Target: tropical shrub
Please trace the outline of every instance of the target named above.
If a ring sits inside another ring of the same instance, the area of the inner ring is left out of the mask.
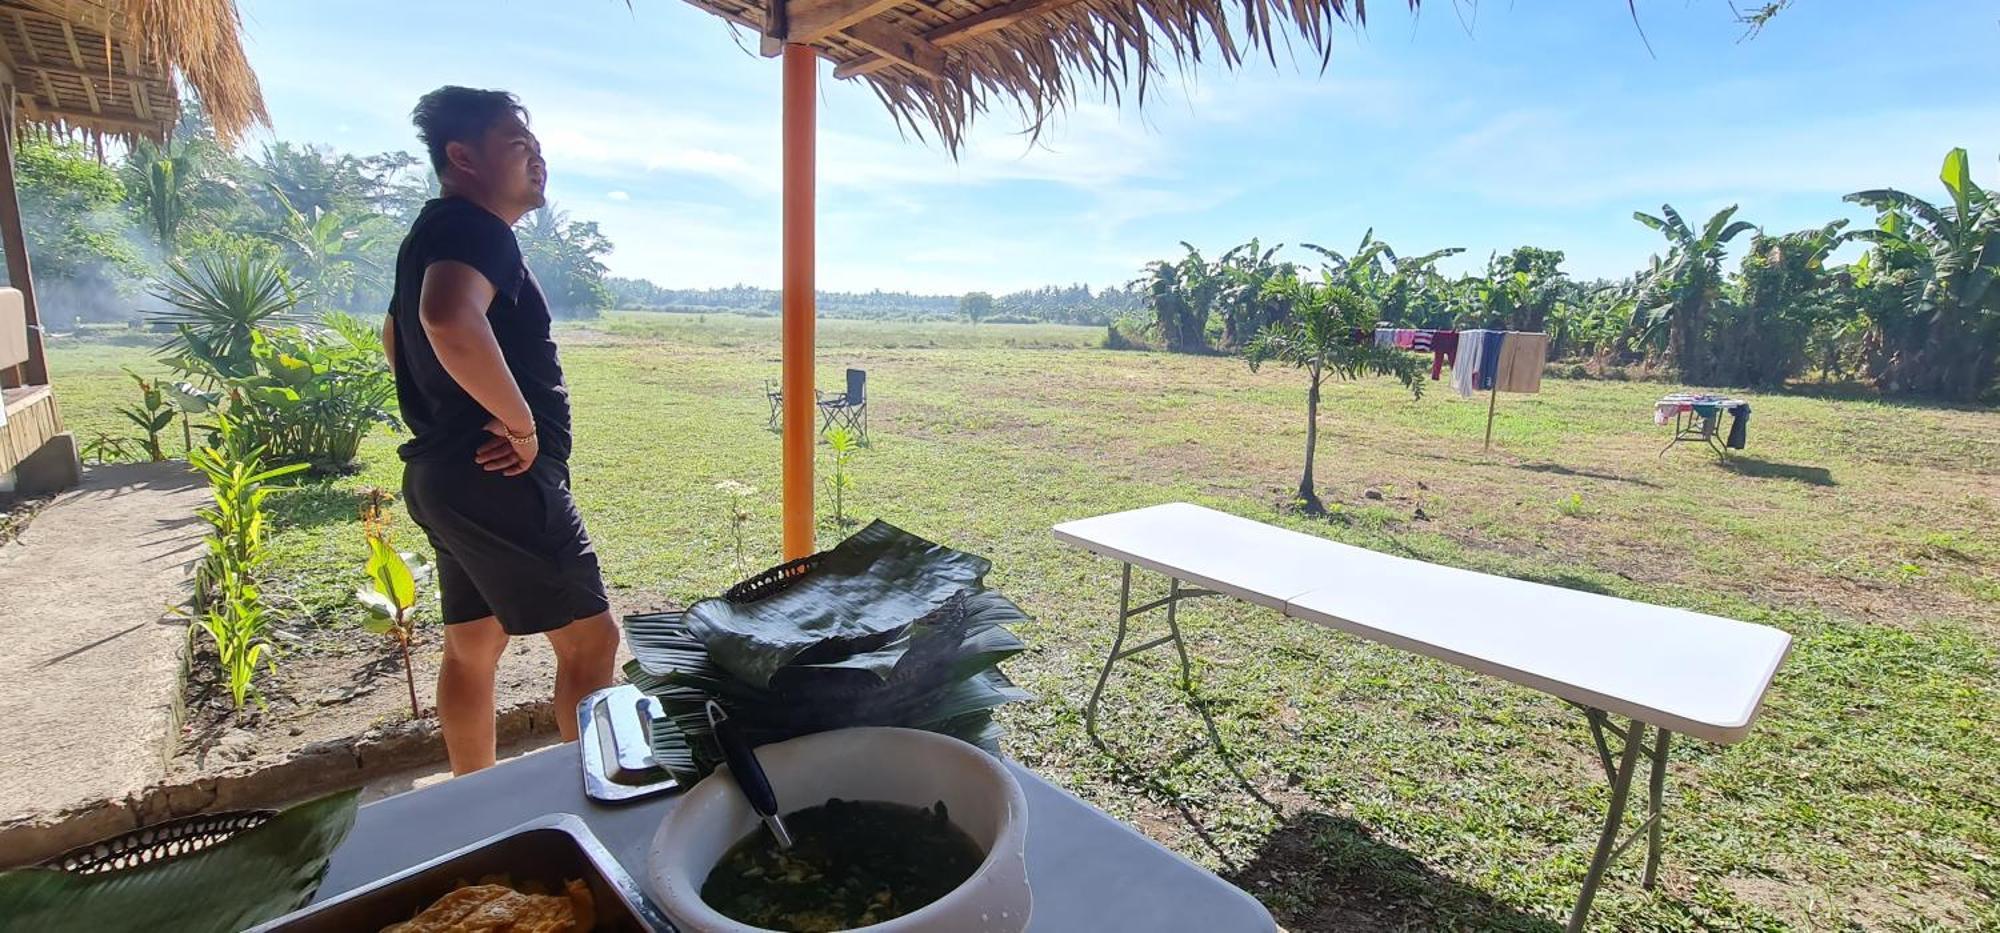
[[[204,553],[196,568],[194,596],[189,613],[196,627],[211,638],[235,707],[240,709],[252,691],[252,681],[261,660],[267,670],[276,671],[266,634],[269,620],[255,574],[266,559],[264,503],[271,491],[270,481],[305,469],[301,463],[267,469],[262,448],[252,446],[226,415],[217,415],[222,443],[197,449],[190,454],[190,464],[209,481],[212,503],[196,513],[211,528],[204,539]]]
[[[281,266],[269,257],[245,250],[231,253],[203,253],[188,259],[169,260],[167,274],[152,292],[169,307],[151,312],[154,320],[171,326],[177,334],[162,345],[160,353],[170,358],[191,355],[215,362],[213,367],[230,370],[241,369],[247,362],[254,336],[267,335],[299,319],[291,313],[300,299]]]
[[[326,328],[297,327],[251,334],[247,350],[239,356],[217,352],[207,343],[184,330],[185,351],[174,363],[199,378],[205,378],[225,389],[230,416],[277,459],[303,463],[320,473],[344,472],[356,461],[362,439],[377,424],[394,424],[395,383],[387,368],[379,332],[348,315],[333,314],[325,317]]]

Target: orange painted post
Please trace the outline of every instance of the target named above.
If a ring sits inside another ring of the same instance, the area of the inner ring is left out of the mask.
[[[783,551],[787,561],[814,553],[814,458],[817,435],[815,385],[815,115],[817,54],[810,46],[789,43],[783,49],[783,110],[782,391]]]

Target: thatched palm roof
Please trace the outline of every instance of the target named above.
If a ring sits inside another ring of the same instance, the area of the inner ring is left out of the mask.
[[[900,122],[920,134],[928,126],[949,149],[957,150],[969,121],[996,101],[1014,106],[1031,129],[1074,100],[1081,86],[1091,86],[1115,96],[1130,85],[1144,98],[1147,82],[1168,67],[1193,65],[1209,42],[1229,67],[1260,50],[1275,62],[1280,47],[1309,51],[1325,62],[1337,26],[1365,22],[1366,0],[688,0],[692,4],[762,34],[768,42],[808,43],[835,65],[835,77],[866,79]]]
[[[219,136],[230,141],[254,123],[269,123],[257,81],[239,42],[240,21],[233,0],[0,0],[0,59],[12,70],[17,112],[25,123],[115,137],[165,139],[178,119],[179,79],[198,96]]]

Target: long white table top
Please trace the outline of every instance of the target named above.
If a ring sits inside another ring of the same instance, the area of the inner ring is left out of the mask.
[[[1790,635],[1770,627],[1373,552],[1182,502],[1064,523],[1053,529],[1059,541],[1278,610],[1285,614],[1521,684],[1570,701],[1718,743],[1731,744],[1746,735],[1775,672],[1789,651]]]

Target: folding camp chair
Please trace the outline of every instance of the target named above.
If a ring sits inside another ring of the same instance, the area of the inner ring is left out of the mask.
[[[783,399],[781,387],[779,382],[767,379],[764,383],[764,389],[769,405],[769,411],[767,429],[775,433],[782,431]]]
[[[868,446],[867,422],[866,371],[858,369],[847,369],[847,390],[840,394],[817,393],[817,403],[822,415],[822,433],[835,425],[844,427],[854,434],[859,443],[864,446]]]

